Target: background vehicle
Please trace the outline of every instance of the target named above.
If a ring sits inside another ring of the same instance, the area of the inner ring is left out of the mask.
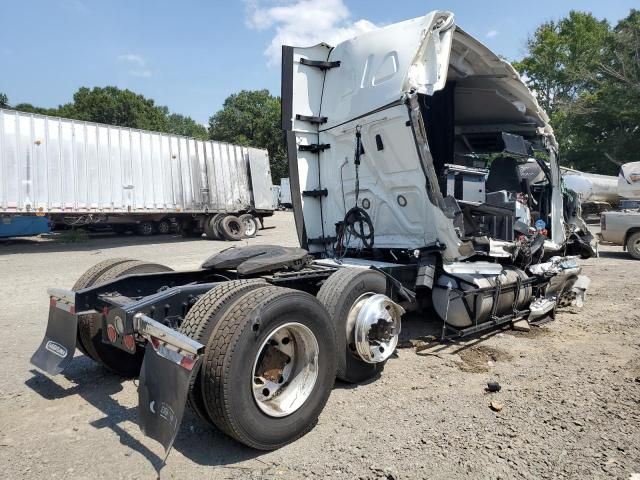
[[[579,195],[581,204],[582,212],[585,218],[590,215],[599,216],[602,212],[616,208],[620,200],[618,177],[596,174],[586,173],[562,167],[563,180],[567,188],[571,189]]]
[[[72,359],[76,346],[110,369],[124,376],[140,376],[140,420],[142,429],[169,449],[177,432],[186,399],[198,415],[242,443],[258,449],[276,449],[311,430],[330,393],[335,378],[352,383],[375,379],[396,348],[403,314],[410,308],[425,318],[442,322],[442,337],[458,337],[515,321],[543,322],[553,318],[558,307],[582,303],[589,282],[568,252],[587,254],[589,234],[577,215],[565,209],[553,134],[545,113],[510,65],[454,25],[452,13],[439,11],[379,29],[332,47],[324,44],[309,48],[283,47],[282,80],[283,126],[286,131],[294,217],[302,249],[260,245],[227,249],[207,259],[198,270],[175,272],[161,265],[122,259],[104,261],[85,273],[71,290],[50,289],[50,315],[46,336],[31,362],[50,373],[59,373]],[[472,163],[481,155],[497,153],[485,180]],[[539,160],[535,175],[524,174],[534,149],[549,156],[549,164]]]
[[[622,246],[634,259],[640,260],[640,210],[625,210],[604,212],[601,216],[601,230],[599,236],[602,241]]]
[[[618,181],[618,190],[623,198],[620,203],[621,210],[604,212],[601,217],[601,230],[599,236],[601,240],[621,246],[634,258],[640,260],[640,161],[622,165]]]
[[[174,224],[187,236],[198,236],[205,232],[210,237],[236,240],[245,235],[254,236],[258,229],[255,219],[272,215],[274,210],[271,189],[272,184],[267,152],[262,150],[147,131],[137,130],[0,109],[0,213],[3,217],[36,215],[47,215],[53,224],[77,226],[109,225],[116,231],[132,230],[141,235],[168,233]]]

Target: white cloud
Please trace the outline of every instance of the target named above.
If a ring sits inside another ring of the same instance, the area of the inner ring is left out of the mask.
[[[280,63],[282,45],[303,46],[310,46],[323,42],[334,45],[342,41],[368,31],[375,29],[376,25],[365,19],[353,20],[351,13],[342,0],[245,0],[248,16],[246,24],[249,28],[260,31],[273,30],[274,36],[264,53],[270,65],[276,65]]]
[[[494,38],[498,36],[499,34],[500,33],[496,30],[494,29],[489,31],[488,31],[486,35],[489,38]]]
[[[146,78],[151,77],[153,73],[151,69],[147,68],[147,62],[142,56],[132,53],[120,55],[116,58],[119,62],[126,64],[130,67],[129,74],[136,77],[142,77]]]

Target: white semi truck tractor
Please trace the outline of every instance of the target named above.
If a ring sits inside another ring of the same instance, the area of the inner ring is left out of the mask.
[[[517,321],[542,322],[553,318],[557,308],[582,302],[590,280],[582,275],[575,255],[589,256],[590,235],[579,218],[564,208],[556,141],[546,115],[512,66],[456,25],[452,12],[436,11],[421,17],[387,26],[336,45],[321,44],[305,48],[284,46],[282,61],[282,120],[287,142],[293,208],[300,248],[263,245],[228,249],[212,256],[196,270],[174,271],[160,264],[124,259],[102,262],[85,273],[71,289],[49,289],[51,308],[45,338],[31,361],[49,374],[59,373],[71,362],[76,349],[123,377],[139,377],[139,419],[143,431],[170,449],[187,403],[202,419],[253,449],[276,449],[299,438],[313,427],[329,396],[335,379],[356,383],[378,378],[397,347],[403,313],[411,309],[424,320],[442,324],[442,338],[456,338]],[[541,174],[530,182],[520,169],[537,152]]]

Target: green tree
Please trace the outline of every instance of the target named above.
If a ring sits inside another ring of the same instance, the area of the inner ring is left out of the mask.
[[[602,116],[604,104],[596,107],[595,99],[605,99],[609,90],[603,82],[605,76],[601,67],[607,62],[608,47],[611,43],[613,34],[609,24],[604,20],[599,20],[589,13],[571,11],[567,17],[560,20],[547,22],[541,25],[527,43],[528,54],[520,61],[514,63],[515,68],[520,71],[529,87],[535,92],[542,107],[548,112],[560,145],[562,162],[581,170],[605,173],[615,173],[617,167],[607,160],[600,140],[607,138],[610,127]]]
[[[568,109],[570,150],[575,150],[575,154],[589,160],[587,166],[593,169],[606,170],[598,165],[597,158],[610,157],[623,163],[636,161],[640,147],[640,11],[633,9],[628,16],[617,24],[608,39],[602,53],[601,61],[594,70],[596,88],[592,91],[586,92]],[[618,168],[612,163],[606,163],[609,172],[614,173]]]
[[[1,92],[0,93],[0,108],[8,108],[9,106],[8,100],[8,96],[5,94]]]
[[[123,90],[112,86],[103,87],[95,87],[91,89],[84,87],[79,89],[73,96],[73,103],[60,107],[61,115],[82,120],[134,128],[167,132],[168,128],[167,116],[168,110],[164,107],[156,106],[154,101],[127,89]]]
[[[31,104],[27,103],[22,103],[14,105],[13,109],[16,110],[29,113],[35,113],[44,115],[61,116],[58,108],[53,108],[49,109],[47,108],[37,107]]]
[[[553,117],[555,113],[577,98],[585,91],[594,90],[594,73],[602,58],[602,53],[609,36],[610,28],[606,20],[599,21],[590,13],[571,11],[567,17],[557,22],[551,21],[542,24],[527,41],[528,54],[519,62],[514,62],[514,66],[524,77],[529,87],[536,92],[540,105]]]
[[[154,101],[132,91],[111,86],[90,88],[82,87],[73,96],[73,101],[55,108],[43,108],[26,103],[16,104],[15,109],[21,111],[101,123],[118,126],[157,131],[202,139],[208,139],[207,129],[189,117],[179,114],[171,113],[167,107],[156,105]]]
[[[230,95],[225,101],[222,109],[209,119],[209,133],[210,139],[266,149],[269,154],[272,175],[275,182],[288,175],[285,144],[281,126],[280,98],[271,95],[267,89],[252,91],[243,90],[236,94]]]
[[[167,116],[168,132],[173,134],[196,138],[199,139],[204,140],[208,139],[208,132],[206,127],[198,123],[191,118],[178,114],[171,114]]]

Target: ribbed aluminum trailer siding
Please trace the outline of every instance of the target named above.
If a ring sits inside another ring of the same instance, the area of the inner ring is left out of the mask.
[[[106,214],[234,213],[251,210],[272,210],[271,178],[267,151],[211,141],[202,141],[179,136],[59,118],[0,109],[0,213],[41,212],[47,214],[99,213]]]

